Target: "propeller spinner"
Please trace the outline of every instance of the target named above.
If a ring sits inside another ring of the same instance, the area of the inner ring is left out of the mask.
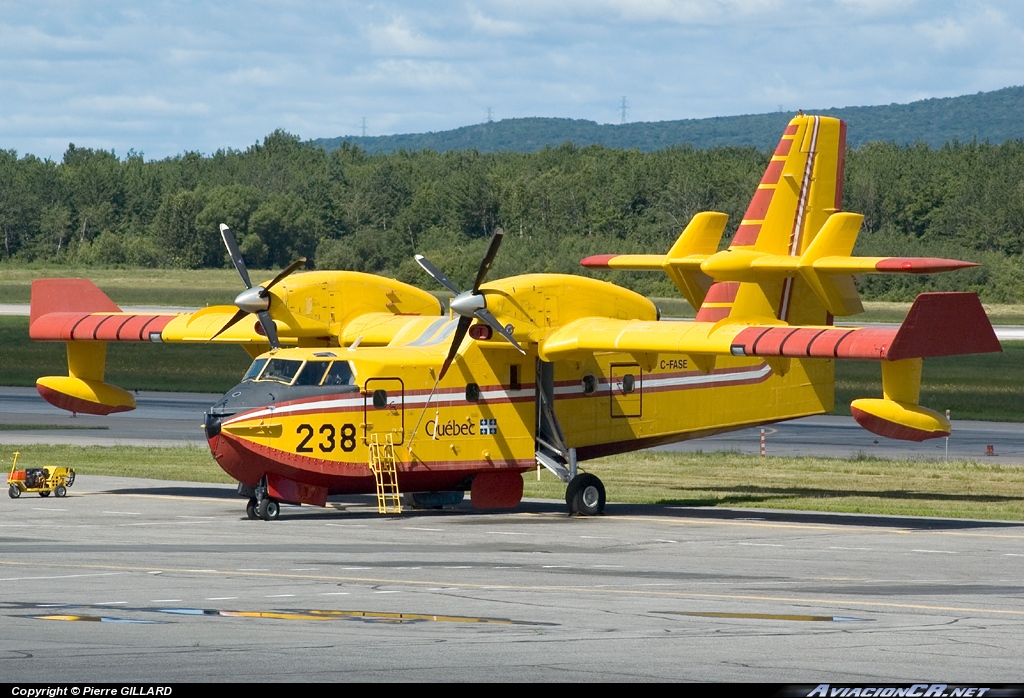
[[[487,308],[486,297],[479,290],[495,258],[503,237],[503,229],[497,228],[492,237],[471,290],[461,291],[433,264],[423,256],[418,254],[413,257],[429,275],[455,295],[450,304],[451,311],[460,316],[449,351],[438,376],[438,380],[442,379],[450,366],[474,318],[479,319],[501,335],[519,351],[525,355],[525,351],[517,342],[509,329],[501,325]]]
[[[211,339],[215,338],[248,315],[255,314],[265,335],[273,348],[281,348],[276,327],[270,313],[270,289],[292,273],[306,264],[306,258],[300,258],[294,261],[265,286],[253,286],[236,241],[228,225],[220,224],[220,231],[232,262],[247,289],[236,295],[234,303],[239,309],[236,313]]]

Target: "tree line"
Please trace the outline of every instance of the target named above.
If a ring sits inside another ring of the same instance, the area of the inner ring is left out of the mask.
[[[219,268],[228,264],[218,232],[219,222],[231,225],[250,268],[279,269],[301,255],[315,268],[368,271],[431,287],[411,255],[424,253],[460,285],[470,284],[491,232],[500,225],[507,236],[490,278],[525,272],[588,273],[577,264],[586,255],[613,252],[665,252],[694,213],[715,209],[731,216],[724,240],[731,238],[771,154],[751,147],[674,147],[650,152],[568,144],[535,152],[419,151],[372,155],[348,144],[330,152],[280,130],[244,151],[223,150],[206,157],[195,152],[149,163],[134,151],[121,159],[111,152],[69,146],[60,163],[0,150],[0,264]],[[907,300],[926,289],[968,288],[991,302],[1024,302],[1024,141],[996,144],[955,142],[939,148],[872,143],[847,151],[844,209],[866,215],[856,253],[955,257],[984,263],[982,268],[934,277],[864,277],[861,284],[867,299]],[[676,295],[673,285],[660,275],[621,273],[602,276],[650,295]]]

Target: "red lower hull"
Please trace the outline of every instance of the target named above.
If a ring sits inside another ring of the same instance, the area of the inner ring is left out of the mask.
[[[293,485],[280,485],[279,497],[284,501],[324,506],[323,498],[318,491],[328,494],[376,494],[375,480],[366,463],[340,463],[301,456],[234,439],[222,433],[208,439],[213,456],[224,471],[243,484],[254,487],[267,475],[272,484],[284,481]],[[516,462],[496,463],[482,461],[478,463],[465,462],[427,466],[419,463],[398,470],[400,489],[405,492],[468,490],[474,477],[482,473],[491,473],[519,477],[533,466],[533,462]],[[490,492],[487,498],[487,507],[514,506],[522,496],[521,482],[513,504],[504,504]]]

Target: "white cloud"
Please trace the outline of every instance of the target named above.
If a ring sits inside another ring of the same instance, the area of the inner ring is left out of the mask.
[[[392,56],[437,56],[445,54],[447,50],[444,44],[424,36],[411,27],[406,19],[398,16],[385,26],[370,26],[366,32],[371,47],[375,55]]]
[[[119,0],[0,0],[0,94],[5,96],[0,121],[0,147],[59,158],[69,140],[88,147],[142,150],[152,157],[249,145],[279,126],[310,138],[358,133],[364,115],[371,134],[436,130],[483,121],[490,106],[496,117],[561,116],[617,123],[619,98],[627,96],[630,120],[659,120],[820,107],[884,103],[975,92],[1024,82],[1024,7],[1009,0],[677,0],[464,0],[460,2],[267,0],[259,2],[179,0],[140,4]]]

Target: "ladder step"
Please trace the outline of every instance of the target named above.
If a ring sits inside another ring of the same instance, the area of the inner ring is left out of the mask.
[[[378,434],[373,433],[369,446],[369,465],[375,477],[378,505],[378,513],[383,514],[400,514],[402,510],[397,478],[397,468],[392,437],[390,433],[385,435],[385,440],[382,445],[378,438]]]

